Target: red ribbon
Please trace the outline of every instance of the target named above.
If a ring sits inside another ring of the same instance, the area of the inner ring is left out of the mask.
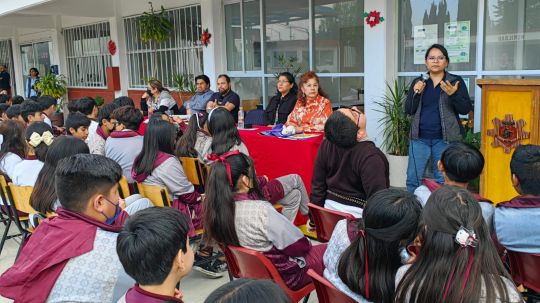
[[[464,247],[460,247],[458,251],[458,258],[464,248],[465,249],[469,249],[470,252],[469,259],[464,279],[460,292],[460,296],[464,295],[463,294],[464,289],[468,280],[472,266],[474,255],[474,247],[470,246],[467,247],[469,248]],[[450,287],[456,268],[455,263],[454,265],[451,274],[447,282],[444,293],[443,294],[443,301],[445,301],[449,291]]]
[[[231,172],[230,163],[226,160],[229,156],[241,154],[239,150],[234,150],[236,151],[231,151],[222,155],[212,154],[207,155],[208,160],[213,161],[221,162],[225,164],[230,187],[233,187],[232,177]]]

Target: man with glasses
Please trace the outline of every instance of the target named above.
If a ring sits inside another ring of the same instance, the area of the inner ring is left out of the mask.
[[[459,118],[459,114],[464,115],[469,113],[472,109],[472,103],[462,77],[446,72],[450,60],[447,51],[442,45],[434,44],[427,51],[425,55],[425,64],[427,68],[427,72],[413,81],[408,92],[405,107],[406,114],[411,115],[412,119],[410,134],[411,140],[409,147],[409,158],[406,183],[408,192],[413,192],[421,183],[428,160],[432,158],[434,179],[440,184],[444,184],[444,178],[437,168],[437,164],[445,148],[452,142],[461,141],[463,130]]]

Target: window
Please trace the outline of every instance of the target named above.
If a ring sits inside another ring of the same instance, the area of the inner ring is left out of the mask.
[[[102,22],[94,24],[63,29],[64,38],[66,50],[66,56],[68,71],[67,75],[69,86],[84,87],[106,87],[106,67],[112,66],[111,56],[108,50],[108,42],[110,39],[110,26],[108,22]]]
[[[137,16],[128,17],[124,19],[124,25],[126,36],[127,51],[129,75],[129,84],[130,88],[142,88],[146,87],[146,79],[152,78],[152,72],[155,68],[157,72],[155,77],[159,80],[166,86],[172,86],[172,80],[175,74],[181,74],[193,76],[203,73],[203,54],[202,45],[199,44],[199,39],[202,33],[200,4],[191,6],[167,10],[166,15],[173,24],[173,30],[169,39],[156,45],[157,54],[154,58],[154,53],[150,44],[142,42],[140,38],[140,31]]]
[[[540,70],[540,57],[537,52],[540,48],[540,0],[487,0],[485,12],[485,44],[484,48],[485,52],[484,70]]]

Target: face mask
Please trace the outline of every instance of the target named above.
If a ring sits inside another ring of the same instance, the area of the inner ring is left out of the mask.
[[[115,213],[112,218],[107,217],[102,211],[102,215],[106,218],[105,224],[112,225],[116,220],[122,211],[120,207],[120,202],[119,202],[116,204],[115,204],[107,199],[103,198],[107,201],[115,206]]]

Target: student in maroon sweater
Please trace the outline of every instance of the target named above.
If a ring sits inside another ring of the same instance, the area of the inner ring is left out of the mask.
[[[351,213],[356,217],[362,217],[362,212],[366,200],[376,192],[389,187],[389,165],[385,156],[367,136],[366,127],[366,116],[356,107],[338,109],[330,116],[325,125],[325,137],[319,149],[315,164],[311,187],[310,199],[312,203],[334,210]]]

